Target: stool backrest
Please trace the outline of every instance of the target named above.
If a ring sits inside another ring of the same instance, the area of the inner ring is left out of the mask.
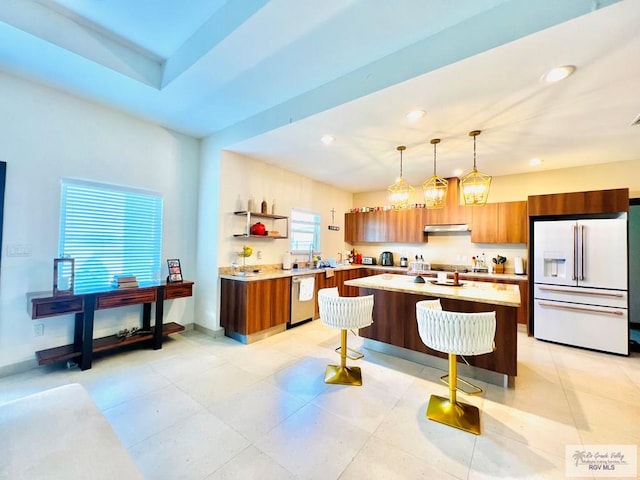
[[[416,309],[421,308],[429,308],[438,310],[442,310],[440,299],[436,299],[432,300],[424,300],[416,303]]]
[[[496,321],[495,312],[467,313],[444,311],[416,305],[416,315],[420,337],[426,346],[434,350],[446,353],[451,353],[459,355],[478,355],[492,352],[494,348],[494,343],[496,327]]]
[[[353,297],[339,297],[337,288],[329,288],[318,290],[318,302],[320,318],[325,325],[335,328],[345,329],[360,328],[368,326],[374,322],[372,316],[374,301],[374,296],[372,295]]]

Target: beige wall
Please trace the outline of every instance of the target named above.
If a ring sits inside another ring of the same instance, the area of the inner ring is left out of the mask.
[[[488,202],[496,202],[526,200],[529,195],[620,188],[629,188],[631,198],[640,197],[640,160],[576,168],[553,170],[528,174],[494,177]],[[488,259],[498,254],[508,257],[506,269],[511,272],[513,268],[513,257],[518,256],[526,257],[526,245],[522,244],[508,245],[472,244],[469,233],[451,233],[449,234],[430,234],[426,243],[402,245],[398,244],[362,244],[355,246],[363,255],[378,256],[384,249],[394,252],[394,261],[398,264],[400,255],[407,255],[412,258],[417,254],[422,254],[425,260],[436,263],[468,264],[472,256],[486,254]],[[386,191],[376,191],[354,194],[353,201],[354,207],[383,205],[387,203]]]
[[[494,176],[488,202],[496,202],[526,200],[529,195],[608,189],[623,188],[630,188],[630,198],[640,197],[640,159],[638,160],[596,165],[577,168],[551,170],[525,174],[504,176]],[[387,203],[386,198],[386,191],[374,191],[354,194],[353,207],[383,205]],[[420,187],[416,185],[417,199]]]
[[[244,244],[250,245],[254,251],[260,250],[262,254],[261,264],[274,264],[282,262],[282,255],[289,250],[289,239],[254,239],[234,238],[232,234],[242,232],[245,218],[233,215],[233,211],[246,209],[248,195],[254,195],[257,211],[263,199],[267,201],[270,210],[274,199],[276,204],[276,214],[289,216],[293,208],[317,212],[321,217],[321,249],[323,258],[337,258],[339,252],[344,252],[344,213],[352,207],[352,194],[299,175],[232,152],[222,152],[220,168],[221,184],[220,189],[218,253],[218,266],[228,266],[234,261],[241,261],[237,254]],[[256,254],[247,259],[247,264],[257,264]],[[328,225],[332,223],[340,227],[339,231],[328,230]],[[277,222],[273,228],[282,230],[282,224]],[[271,220],[263,221],[269,230]],[[335,210],[333,223],[331,209]]]

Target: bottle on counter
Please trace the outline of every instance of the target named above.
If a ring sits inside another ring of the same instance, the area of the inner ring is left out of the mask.
[[[275,198],[272,202],[271,213],[273,215],[277,214],[276,213],[276,205]]]
[[[453,281],[454,285],[458,285],[459,283],[459,272],[456,270],[453,275]]]
[[[249,195],[247,205],[247,210],[250,212],[255,212],[255,201],[253,195]]]
[[[261,213],[263,214],[267,214],[268,212],[268,208],[267,203],[265,199],[264,198],[261,204]]]

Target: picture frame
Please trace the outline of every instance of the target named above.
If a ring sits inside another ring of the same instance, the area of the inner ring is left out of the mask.
[[[167,283],[183,282],[183,277],[181,269],[180,260],[178,259],[168,259],[167,262],[169,274],[167,278]]]
[[[75,260],[71,258],[54,258],[53,277],[53,297],[64,296],[69,296],[74,294],[75,262]]]

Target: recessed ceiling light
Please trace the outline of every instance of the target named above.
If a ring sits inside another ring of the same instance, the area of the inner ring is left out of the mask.
[[[543,76],[543,80],[548,83],[554,83],[562,80],[566,78],[575,72],[576,67],[572,65],[567,65],[554,68],[549,71]]]
[[[426,115],[426,111],[422,110],[411,110],[406,116],[406,118],[412,121],[414,121],[418,120]]]
[[[530,166],[535,166],[540,165],[543,161],[539,158],[532,158],[529,162]]]
[[[326,145],[330,145],[331,144],[335,141],[335,137],[332,135],[326,134],[321,137],[321,142]]]

